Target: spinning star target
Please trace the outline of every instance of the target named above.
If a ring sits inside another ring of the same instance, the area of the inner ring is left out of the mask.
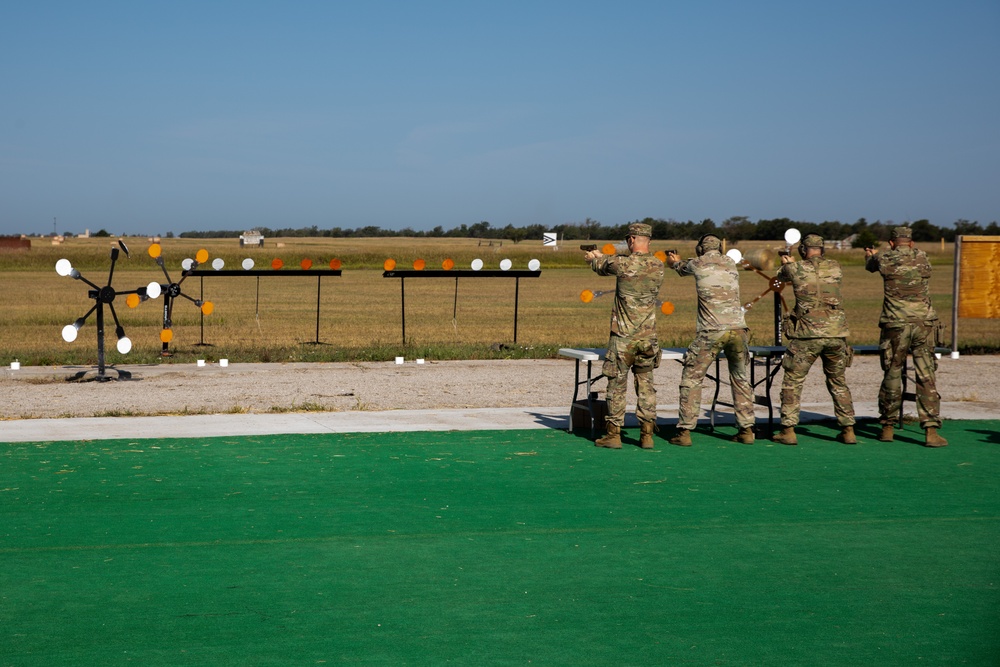
[[[163,320],[163,325],[160,337],[162,344],[162,356],[169,356],[169,343],[173,340],[172,323],[173,306],[175,298],[182,297],[190,301],[199,308],[203,315],[209,315],[215,310],[212,302],[194,298],[182,292],[182,284],[191,273],[196,270],[198,266],[208,261],[209,255],[206,249],[200,249],[196,254],[195,259],[185,259],[182,263],[182,274],[180,280],[176,282],[172,280],[165,266],[160,245],[154,243],[148,248],[148,253],[156,262],[161,269],[167,281],[166,285],[160,286],[164,297]]]
[[[788,311],[788,307],[782,292],[785,286],[784,282],[765,273],[763,269],[773,269],[774,265],[780,254],[770,249],[761,249],[749,251],[745,257],[735,247],[727,253],[738,265],[747,270],[752,270],[769,282],[768,286],[762,293],[744,305],[744,311],[748,311],[759,301],[769,293],[774,293],[774,345],[778,346],[782,345],[782,313]],[[785,253],[789,252],[792,246],[801,241],[801,232],[794,228],[789,228],[783,236],[786,244]]]
[[[120,254],[119,247],[129,258],[130,254],[125,244],[119,240],[118,247],[113,247],[110,254],[111,264],[106,286],[101,287],[86,279],[71,263],[68,259],[60,259],[55,266],[56,272],[61,276],[67,276],[85,283],[92,288],[88,292],[88,297],[95,300],[94,306],[84,315],[62,329],[62,337],[67,342],[75,341],[79,332],[89,316],[96,311],[98,366],[96,380],[103,381],[114,379],[106,375],[104,344],[105,340],[104,325],[104,307],[108,307],[114,320],[118,352],[124,355],[132,349],[132,342],[126,335],[117,315],[113,302],[119,294],[128,295],[127,303],[137,302],[141,299],[154,298],[159,295],[159,286],[155,283],[129,291],[121,292],[115,290],[112,283],[116,263]],[[119,379],[127,379],[132,376],[126,371],[115,369]],[[76,376],[79,380],[86,374],[81,372]]]

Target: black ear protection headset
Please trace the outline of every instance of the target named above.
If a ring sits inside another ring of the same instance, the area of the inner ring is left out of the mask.
[[[696,255],[700,257],[704,254],[705,250],[703,246],[704,241],[709,238],[714,238],[719,241],[721,246],[721,240],[714,234],[709,233],[703,235],[699,240],[697,245],[695,249]]]
[[[809,247],[804,244],[805,238],[803,238],[798,248],[798,251],[802,259],[806,259]],[[825,256],[825,243],[824,246],[820,246],[820,255],[821,257]]]

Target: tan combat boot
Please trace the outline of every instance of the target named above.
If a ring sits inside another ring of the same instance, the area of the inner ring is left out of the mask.
[[[882,424],[881,431],[878,440],[882,442],[892,442],[894,439],[894,428],[892,424]]]
[[[656,424],[652,421],[642,421],[640,424],[640,447],[643,449],[653,449],[654,445],[653,438],[653,434],[656,429]]]
[[[687,447],[692,446],[692,441],[689,429],[677,428],[674,436],[669,439],[669,442],[674,445]]]
[[[782,430],[773,436],[773,440],[781,444],[792,445],[797,445],[797,437],[793,426],[785,426]]]
[[[857,440],[854,431],[853,425],[842,426],[840,434],[836,437],[838,441],[845,444],[857,444]]]
[[[938,434],[936,427],[929,427],[925,429],[925,434],[926,432],[924,447],[943,447],[948,445],[948,441]]]
[[[754,444],[755,440],[755,436],[752,427],[746,427],[744,428],[740,428],[738,434],[731,441],[736,442],[743,444]]]
[[[606,422],[606,435],[600,438],[595,441],[595,446],[616,449],[620,449],[622,446],[620,435],[621,433],[620,426],[611,422]]]

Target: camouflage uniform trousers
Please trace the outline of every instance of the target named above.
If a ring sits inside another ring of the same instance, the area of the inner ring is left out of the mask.
[[[794,427],[799,423],[801,394],[804,382],[812,365],[818,357],[822,358],[823,371],[826,377],[826,386],[833,400],[835,414],[839,426],[851,426],[855,424],[854,407],[851,393],[846,383],[845,371],[852,363],[853,351],[844,338],[830,337],[824,338],[789,339],[787,351],[782,362],[784,373],[781,392],[781,426]]]
[[[715,361],[720,350],[725,352],[728,365],[730,381],[737,425],[741,428],[748,428],[754,426],[754,409],[753,394],[749,378],[750,353],[748,348],[749,330],[743,328],[721,331],[703,331],[698,333],[685,354],[679,392],[679,414],[678,429],[695,430],[701,407],[703,381],[710,367]]]
[[[633,339],[615,335],[611,335],[602,372],[608,379],[606,393],[608,415],[606,421],[623,427],[626,408],[627,382],[629,370],[633,373],[637,400],[636,417],[641,421],[656,421],[656,393],[653,380],[653,370],[660,365],[660,350],[656,339]]]
[[[880,423],[893,424],[898,417],[902,403],[902,371],[908,352],[912,355],[916,383],[915,392],[917,410],[921,428],[941,428],[940,396],[936,389],[935,375],[937,363],[934,353],[936,340],[937,322],[928,322],[889,324],[882,325],[880,340],[880,358],[884,376],[879,393]]]

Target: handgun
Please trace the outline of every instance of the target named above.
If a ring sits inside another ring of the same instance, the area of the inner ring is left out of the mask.
[[[598,249],[596,244],[582,244],[584,245],[580,245],[580,249],[586,252],[590,252]]]
[[[778,255],[781,256],[787,256],[791,253],[787,250],[778,250]]]

